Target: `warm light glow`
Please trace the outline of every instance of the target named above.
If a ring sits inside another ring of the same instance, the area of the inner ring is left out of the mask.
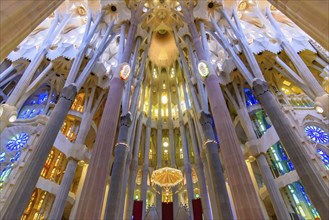
[[[315,107],[315,108],[318,113],[322,114],[324,111],[322,107],[318,106]]]
[[[283,83],[284,85],[289,86],[291,85],[291,82],[284,80]]]
[[[167,96],[165,95],[163,95],[161,99],[161,100],[163,104],[167,104],[168,100]]]
[[[168,150],[166,149],[165,148],[164,153],[168,153]]]
[[[127,64],[123,64],[123,65],[120,70],[120,78],[123,80],[127,80],[129,78],[130,72],[130,66]]]
[[[16,121],[17,117],[16,115],[12,115],[11,117],[10,115],[9,122],[11,122],[11,123]]]
[[[198,64],[198,71],[201,76],[202,77],[204,78],[208,76],[210,72],[209,71],[208,65],[207,65],[205,61],[200,61]]]
[[[180,183],[183,179],[183,175],[181,171],[181,170],[169,167],[166,167],[158,169],[152,172],[151,181],[157,185],[158,185],[161,187],[172,187]]]
[[[156,78],[157,78],[157,72],[155,68],[153,70],[153,77]]]
[[[168,142],[164,142],[163,145],[164,147],[168,147],[169,146]]]

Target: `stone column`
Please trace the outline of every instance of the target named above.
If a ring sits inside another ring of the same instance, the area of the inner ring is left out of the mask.
[[[99,219],[100,217],[102,204],[105,191],[106,183],[109,172],[109,163],[112,152],[112,148],[115,140],[115,136],[120,110],[120,106],[124,83],[117,75],[112,80],[106,102],[101,121],[98,130],[87,174],[86,179],[81,196],[76,218],[81,219]]]
[[[99,219],[101,214],[101,208],[105,190],[107,177],[109,173],[109,163],[114,142],[120,110],[124,86],[124,82],[119,78],[120,65],[125,62],[129,63],[129,61],[137,30],[137,26],[143,12],[140,4],[136,8],[132,5],[131,14],[130,25],[122,57],[117,67],[115,75],[111,82],[109,91],[102,116],[92,154],[86,180],[81,197],[81,201],[79,205],[77,218],[82,219]]]
[[[19,177],[16,182],[12,192],[5,204],[0,215],[0,219],[20,219],[27,205],[32,194],[41,172],[46,161],[49,153],[65,118],[72,104],[77,92],[75,85],[70,85],[63,88],[59,99],[47,123],[42,132],[28,161],[24,167]]]
[[[194,198],[194,193],[192,177],[192,170],[191,165],[189,160],[189,156],[187,147],[187,143],[184,125],[184,121],[180,121],[180,132],[182,141],[182,145],[184,161],[184,168],[186,180],[186,186],[188,195],[189,211],[189,215],[190,219],[194,220],[193,213],[193,208],[192,201]]]
[[[209,194],[209,198],[211,202],[211,206],[214,220],[215,219],[220,219],[219,215],[220,209],[216,208],[218,207],[216,199],[217,196],[214,190],[214,186],[212,180],[210,176],[210,170],[209,172],[208,162],[204,150],[201,154],[201,158],[204,165],[205,177],[206,179],[207,187]],[[201,141],[200,146],[202,146],[202,142]]]
[[[220,141],[221,152],[223,157],[225,168],[227,172],[235,206],[238,218],[261,219],[263,218],[259,202],[245,163],[239,141],[235,131],[235,129],[225,102],[222,91],[218,84],[218,80],[216,75],[210,74],[205,81],[206,88],[208,92],[210,105],[213,115],[216,128]]]
[[[142,219],[144,219],[146,214],[146,206],[147,192],[148,184],[147,186],[147,181],[149,161],[150,140],[151,132],[151,120],[152,119],[148,118],[147,124],[145,141],[144,156],[143,170],[142,179],[142,188],[141,199],[143,202],[143,206]],[[150,109],[151,107],[151,102],[150,104]],[[151,117],[150,114],[149,117]]]
[[[1,45],[0,50],[0,60],[3,60],[18,44],[24,40],[25,36],[26,37],[60,5],[65,0],[50,0],[40,1],[36,2],[31,0],[24,1],[14,0],[9,1],[1,1],[0,6],[1,10],[0,21],[0,27],[1,31],[0,44]]]
[[[215,124],[217,132],[221,141],[220,145],[225,167],[228,175],[229,181],[232,191],[233,199],[235,203],[238,218],[261,219],[263,218],[260,206],[245,163],[237,136],[224,98],[216,75],[211,67],[209,67],[210,74],[204,81]],[[206,54],[202,47],[200,38],[194,22],[192,12],[188,11],[186,4],[182,6],[184,16],[188,21],[188,26],[195,48],[199,60],[207,60]],[[227,218],[232,218],[232,212],[230,211]],[[224,200],[224,205],[227,206],[227,201]],[[226,199],[228,200],[227,192],[225,189],[226,195]],[[210,171],[213,171],[211,166],[209,166]],[[219,153],[216,149],[216,155]],[[218,169],[218,165],[216,165],[217,171]],[[214,187],[216,189],[215,184]]]
[[[124,173],[125,169],[126,161],[129,148],[127,141],[128,137],[128,130],[131,124],[131,117],[129,112],[127,115],[121,117],[119,134],[118,137],[118,141],[115,147],[114,153],[115,155],[113,165],[111,178],[109,192],[107,200],[105,215],[105,219],[117,219],[117,215],[120,204],[120,201],[122,189]]]
[[[266,83],[259,79],[253,81],[253,90],[269,117],[280,138],[280,139],[286,150],[302,182],[309,197],[323,219],[329,219],[329,207],[326,205],[329,200],[329,192],[328,188],[305,150],[302,146],[302,138],[298,136],[297,132],[291,124],[288,119],[282,111],[279,104],[275,98],[271,93]]]
[[[134,193],[136,181],[137,172],[138,168],[138,154],[140,146],[140,142],[142,134],[142,126],[143,128],[142,118],[140,118],[138,124],[137,132],[136,136],[133,159],[130,166],[130,174],[128,182],[128,186],[127,195],[125,203],[125,208],[124,219],[129,220],[130,220],[132,215],[133,209]]]
[[[208,167],[208,163],[206,157],[204,149],[201,147],[200,148],[200,158],[202,163],[204,167],[205,180],[207,184],[207,188],[210,202],[211,207],[214,220],[215,219],[219,219],[217,204],[214,191],[213,183],[210,177],[210,172]],[[199,146],[201,146],[204,141],[204,137],[201,126],[198,120],[195,123],[195,130],[198,132],[195,132]],[[196,117],[196,113],[194,113],[194,117]]]
[[[122,190],[120,199],[120,203],[119,205],[117,218],[119,219],[123,219],[124,215],[125,203],[127,193],[128,181],[129,176],[130,172],[130,166],[132,159],[130,153],[128,153],[126,161],[125,169],[124,174],[122,188],[121,186]],[[132,146],[132,143],[129,145]],[[133,149],[129,150],[132,151],[132,150]]]
[[[210,173],[210,176],[213,186],[220,219],[233,219],[232,209],[231,208],[227,190],[225,184],[225,180],[221,163],[219,156],[218,144],[215,140],[212,124],[212,119],[210,115],[203,112],[202,111],[199,119],[202,126],[203,132],[205,139],[203,145],[203,149],[205,152],[207,160]]]
[[[261,172],[262,177],[269,194],[270,199],[272,203],[275,213],[278,219],[282,219],[282,220],[291,218],[285,205],[280,192],[275,182],[265,156],[262,152],[258,155],[257,149],[257,142],[255,142],[257,139],[256,135],[253,129],[251,120],[246,107],[242,107],[241,109],[237,110],[240,120],[242,126],[249,140],[247,144],[249,146],[252,153],[257,153],[257,155],[255,155],[257,163]],[[243,102],[239,104],[244,104]],[[240,94],[235,94],[238,95]]]
[[[69,160],[65,170],[65,173],[62,180],[59,190],[56,195],[56,197],[51,210],[49,217],[49,219],[61,219],[63,214],[67,199],[70,189],[74,176],[77,166],[77,161],[73,158],[69,158]]]
[[[15,71],[15,72],[17,71],[15,66],[14,68],[14,64],[11,64],[8,68],[8,65],[6,68],[6,65],[4,70],[3,68],[3,70],[0,74],[0,80],[3,81],[6,77],[7,79],[7,76],[11,74]],[[7,64],[7,62],[10,62],[7,60],[2,61]]]
[[[92,107],[95,95],[96,90],[96,86],[93,86],[90,93],[89,99],[85,103],[84,107],[84,111],[80,125],[78,134],[74,144],[73,143],[72,150],[74,157],[70,157],[67,167],[58,192],[55,199],[50,215],[50,219],[57,219],[61,218],[64,212],[66,201],[68,197],[70,188],[74,177],[77,166],[78,160],[84,160],[87,149],[83,144],[84,144],[92,123],[93,117],[99,106],[103,97],[104,93],[102,92],[95,101],[93,108]],[[87,93],[84,100],[87,100],[88,95]]]
[[[176,82],[176,86],[177,90],[176,92],[177,96],[177,102],[179,117],[180,134],[182,143],[182,147],[184,164],[184,168],[186,180],[186,185],[188,196],[189,211],[189,215],[190,219],[194,219],[193,216],[193,210],[192,201],[194,198],[194,194],[192,176],[192,172],[191,165],[189,160],[189,156],[186,136],[184,123],[183,119],[183,115],[180,104],[179,86]]]
[[[200,155],[197,143],[196,134],[193,123],[192,119],[189,112],[187,112],[188,119],[188,123],[192,144],[195,160],[195,167],[198,179],[199,186],[200,190],[200,194],[202,205],[204,219],[213,219],[210,202],[208,194],[207,185],[206,186],[205,175],[203,169],[203,165],[201,161]]]

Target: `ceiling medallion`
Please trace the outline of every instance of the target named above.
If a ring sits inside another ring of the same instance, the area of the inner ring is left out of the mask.
[[[120,71],[120,78],[125,81],[129,78],[130,72],[131,71],[130,67],[128,63],[123,63],[121,68]]]
[[[201,60],[198,64],[198,71],[201,77],[205,78],[208,77],[209,73],[210,73],[209,68],[206,62],[207,61]]]

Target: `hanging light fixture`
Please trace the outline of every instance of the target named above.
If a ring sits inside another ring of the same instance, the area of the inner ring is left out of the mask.
[[[183,179],[183,175],[181,171],[178,169],[173,168],[169,167],[164,167],[153,171],[151,178],[151,182],[161,187],[168,188],[175,186],[180,183]]]

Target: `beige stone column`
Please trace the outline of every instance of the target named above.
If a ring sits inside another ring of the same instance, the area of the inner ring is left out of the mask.
[[[2,60],[29,34],[46,18],[65,0],[46,0],[38,1],[26,0],[22,1],[18,0],[5,0],[0,2],[0,61]]]
[[[297,134],[296,130],[289,121],[289,120],[283,112],[274,96],[270,91],[267,83],[257,78],[253,83],[253,89],[256,96],[262,105],[277,132],[281,142],[284,146],[304,186],[306,192],[319,213],[322,219],[329,219],[329,206],[327,204],[329,200],[329,190],[310,157],[302,145],[303,139]]]
[[[111,82],[110,87],[102,116],[97,135],[87,174],[86,179],[77,213],[77,219],[99,219],[101,216],[101,208],[103,201],[107,178],[110,169],[109,164],[113,147],[114,145],[122,98],[124,87],[124,83],[119,76],[120,67],[118,66],[114,77]],[[137,26],[141,16],[142,8],[140,5],[136,9],[131,7],[131,21],[122,57],[119,61],[119,65],[123,63],[128,63],[130,58],[137,30]]]

